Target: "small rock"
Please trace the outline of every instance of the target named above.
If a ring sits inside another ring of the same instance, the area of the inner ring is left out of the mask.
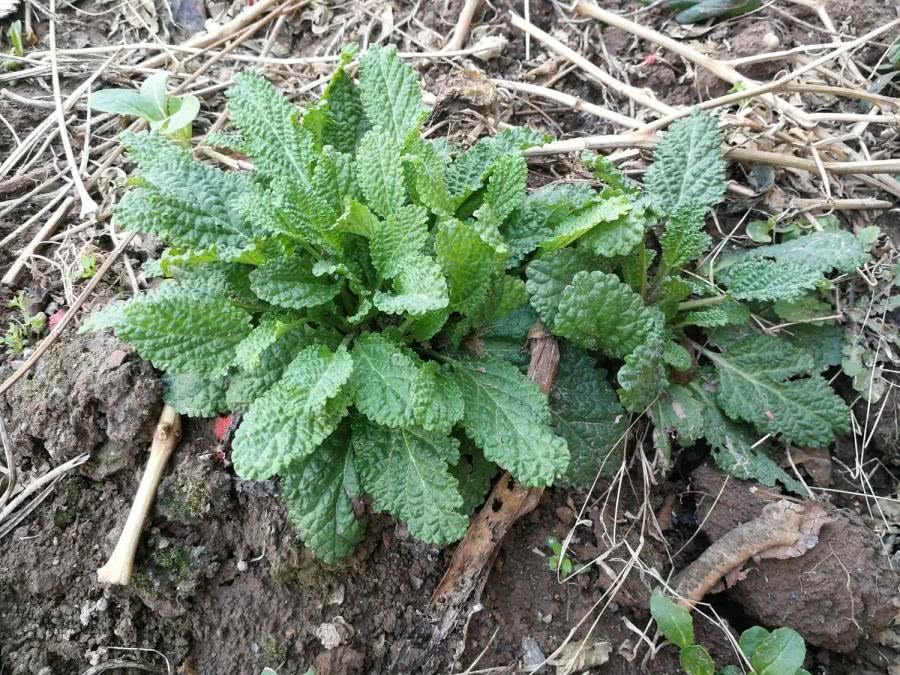
[[[557,519],[564,524],[568,525],[572,525],[575,520],[575,515],[571,509],[564,506],[560,506],[555,511]]]
[[[526,669],[533,669],[543,664],[545,660],[545,656],[537,642],[531,637],[522,638],[523,664]]]
[[[542,617],[541,620],[543,623],[549,625],[553,620],[553,614],[549,614]]]
[[[355,632],[352,626],[341,616],[337,616],[332,621],[321,624],[316,630],[315,634],[325,649],[330,650],[348,642],[353,638]]]
[[[240,560],[236,563],[236,567],[238,571],[242,573],[247,571],[248,567],[248,563],[244,560]]]

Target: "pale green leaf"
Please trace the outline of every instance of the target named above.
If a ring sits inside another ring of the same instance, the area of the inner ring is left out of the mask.
[[[408,205],[399,208],[390,214],[382,221],[377,222],[370,244],[370,253],[373,265],[383,277],[390,279],[398,276],[419,260],[428,240],[428,213],[424,207],[416,205]]]
[[[554,326],[560,299],[565,288],[571,284],[574,277],[579,271],[596,269],[596,262],[588,251],[577,249],[562,249],[533,260],[526,269],[527,280],[526,285],[531,304],[545,324],[550,327]]]
[[[282,307],[297,309],[317,306],[330,301],[340,292],[340,284],[328,279],[315,276],[312,271],[312,263],[301,256],[272,258],[251,273],[252,290],[261,298]]]
[[[223,374],[212,374],[194,372],[178,373],[168,373],[163,376],[163,399],[179,413],[192,417],[211,417],[227,409],[226,400],[226,391],[228,384],[228,377]]]
[[[668,640],[681,649],[685,649],[694,644],[694,638],[693,621],[688,611],[663,595],[658,591],[654,591],[650,600],[650,611],[659,629]]]
[[[450,308],[463,314],[469,314],[478,308],[485,300],[493,278],[503,271],[504,265],[504,257],[497,254],[493,247],[484,241],[471,225],[457,220],[447,220],[440,224],[435,237],[435,250],[438,262],[442,268],[448,280],[450,296]]]
[[[371,126],[384,130],[395,147],[404,142],[411,131],[418,130],[428,113],[422,103],[422,95],[417,74],[411,66],[401,61],[397,55],[394,47],[383,47],[372,45],[360,60],[359,88],[362,105]]]
[[[407,313],[413,316],[423,316],[429,312],[446,308],[449,302],[449,293],[447,283],[440,268],[434,260],[424,255],[413,258],[392,282],[393,293],[380,291],[376,292],[373,301],[378,309],[389,314],[400,314]]]
[[[410,350],[397,344],[377,333],[369,333],[361,336],[356,340],[352,352],[354,368],[349,384],[356,408],[374,422],[391,427],[416,425],[416,401],[412,392],[421,385],[423,362]]]
[[[627,196],[620,194],[606,194],[596,197],[581,208],[565,218],[559,223],[553,236],[539,245],[544,251],[552,251],[565,247],[589,233],[594,234],[595,229],[602,231],[591,241],[591,247],[596,254],[607,256],[627,254],[643,237],[643,224],[623,217],[631,210],[631,202]]]
[[[356,164],[357,180],[369,207],[383,217],[393,213],[406,203],[406,196],[400,150],[400,146],[384,129],[375,128],[366,133],[361,142],[357,154]]]
[[[806,648],[803,638],[793,629],[786,627],[776,629],[757,646],[750,658],[755,675],[779,675],[794,674],[802,667],[806,654]]]

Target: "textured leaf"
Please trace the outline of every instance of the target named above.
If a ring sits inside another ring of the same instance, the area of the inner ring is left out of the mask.
[[[361,335],[354,345],[352,353],[354,366],[350,384],[356,408],[374,422],[391,427],[416,425],[416,401],[412,394],[420,386],[422,362],[409,350],[376,333]]]
[[[582,271],[577,273],[562,291],[554,324],[554,332],[581,346],[602,351],[616,358],[622,358],[629,354],[646,341],[655,324],[662,324],[662,316],[657,310],[644,305],[642,298],[614,275],[599,271],[589,272]]]
[[[363,108],[359,90],[342,66],[336,70],[324,92],[321,100],[325,103],[328,117],[323,130],[323,142],[342,152],[353,153],[358,140],[362,135],[364,125]]]
[[[624,357],[624,363],[617,374],[617,379],[621,387],[617,394],[625,408],[632,412],[641,412],[655,400],[668,386],[664,357],[665,342],[658,314],[656,319],[651,319],[648,325],[650,329],[647,339],[632,352]]]
[[[439,370],[436,363],[428,362],[423,365],[419,379],[411,395],[414,400],[416,420],[424,429],[448,434],[464,415],[464,403],[461,392],[452,374],[445,369]]]
[[[742,256],[752,258],[770,258],[784,264],[796,264],[825,273],[832,271],[851,273],[857,268],[865,264],[869,256],[862,242],[850,232],[837,230],[815,232],[773,245],[759,247],[743,252]]]
[[[365,114],[372,126],[383,130],[388,133],[394,145],[403,143],[411,131],[419,128],[427,115],[427,111],[422,104],[422,95],[417,75],[411,66],[401,61],[397,55],[394,47],[371,46],[360,60],[360,95]]]
[[[750,311],[746,306],[734,301],[728,300],[721,303],[700,308],[686,312],[679,317],[681,324],[705,327],[717,327],[731,325],[744,325],[750,320]]]
[[[163,396],[164,400],[178,412],[191,417],[211,417],[227,409],[225,395],[228,384],[228,377],[223,374],[212,375],[204,373],[191,372],[176,374],[166,374],[163,378],[164,391]]]
[[[683,207],[691,206],[702,212],[717,204],[723,199],[725,191],[725,163],[722,157],[720,136],[717,118],[707,113],[696,111],[690,116],[673,123],[656,149],[654,162],[645,176],[645,186],[655,209],[661,214],[673,214]]]
[[[717,398],[724,412],[730,417],[751,422],[760,432],[782,437],[786,442],[821,447],[834,440],[835,432],[846,432],[849,426],[849,413],[846,405],[831,389],[826,380],[817,375],[801,379],[786,379],[816,369],[811,355],[778,338],[757,335],[744,338],[739,344],[731,347],[727,353],[704,352],[716,365],[719,375],[719,392]]]
[[[353,361],[346,349],[341,348],[334,352],[323,346],[309,346],[298,353],[277,384],[252,403],[234,437],[232,457],[236,472],[243,478],[265,480],[285,470],[291,463],[312,453],[337,427],[347,410],[348,400],[340,392],[353,371]]]
[[[565,288],[571,284],[574,277],[579,271],[595,269],[595,262],[589,252],[578,249],[562,249],[542,256],[532,261],[526,269],[527,280],[526,285],[531,304],[545,324],[550,327],[554,326],[561,296]]]
[[[686,371],[690,369],[694,363],[690,352],[678,343],[672,340],[667,340],[664,345],[663,352],[663,360],[671,367],[678,371]]]
[[[662,262],[671,270],[676,270],[699,257],[708,250],[712,241],[710,236],[704,231],[703,210],[688,205],[674,213],[668,221],[660,240],[662,251]]]
[[[747,658],[749,660],[760,644],[770,635],[770,631],[760,626],[753,626],[742,633],[739,640],[740,649]]]
[[[445,161],[438,151],[434,144],[419,140],[414,147],[414,154],[411,158],[411,169],[413,177],[414,190],[418,200],[432,212],[439,215],[450,216],[454,210],[454,204],[449,192],[446,176]]]
[[[332,280],[315,276],[312,271],[312,263],[300,257],[288,257],[271,259],[251,273],[252,290],[261,298],[279,306],[297,309],[317,306],[330,301],[340,292],[340,285]]]
[[[776,300],[791,300],[799,298],[807,291],[813,289],[822,278],[822,274],[817,270],[797,263],[783,262],[760,258],[751,258],[738,261],[719,271],[717,280],[726,287],[731,295],[739,300],[771,301]]]
[[[427,227],[428,213],[422,206],[409,205],[400,208],[376,224],[370,244],[370,253],[373,265],[386,278],[391,279],[402,273],[404,269],[415,264],[421,257],[429,235]]]
[[[353,428],[353,441],[357,467],[367,492],[373,496],[375,508],[387,511],[407,524],[411,533],[418,538],[433,544],[444,545],[464,537],[468,524],[468,518],[459,512],[463,504],[456,478],[450,472],[449,466],[459,460],[458,441],[449,437],[415,428],[390,429],[357,419]]]
[[[463,503],[459,511],[465,515],[469,515],[479,506],[483,503],[486,496],[491,487],[491,482],[497,473],[497,465],[485,459],[482,451],[466,439],[461,448],[459,461],[450,470],[451,474],[457,479]]]
[[[258,74],[246,72],[236,76],[234,85],[228,92],[229,102],[228,108],[231,119],[240,131],[245,147],[253,161],[256,170],[269,177],[277,177],[304,185],[310,182],[315,155],[312,135],[299,124],[299,110],[275,89],[272,84]]]
[[[406,203],[406,195],[399,147],[383,129],[373,129],[365,134],[358,149],[356,166],[357,180],[370,208],[383,217],[394,212]]]
[[[541,243],[541,248],[546,251],[552,251],[565,247],[588,233],[595,234],[595,230],[600,230],[592,242],[591,248],[599,255],[611,256],[628,253],[643,236],[643,226],[641,222],[634,223],[624,217],[632,207],[627,196],[621,194],[599,195],[577,211],[562,220],[551,238]]]
[[[214,246],[223,251],[241,250],[250,244],[254,233],[239,213],[235,196],[250,188],[246,175],[223,172],[195,161],[185,151],[154,134],[141,133],[122,137],[131,158],[137,163],[140,173],[138,185],[127,192],[116,208],[116,218],[126,229],[155,234],[175,246],[192,249],[204,249]]]
[[[476,213],[478,218],[498,225],[504,222],[507,217],[520,206],[525,194],[527,171],[527,165],[523,157],[517,153],[499,156],[493,163],[484,196],[482,205]]]
[[[351,553],[363,535],[364,524],[355,516],[352,501],[362,494],[356,471],[349,436],[342,427],[309,454],[292,462],[285,471],[281,481],[282,493],[290,520],[298,527],[305,545],[325,562],[332,563]]]
[[[435,250],[438,262],[441,266],[448,280],[450,295],[450,308],[463,314],[469,314],[479,307],[485,300],[493,278],[503,271],[504,260],[490,245],[483,240],[472,226],[457,220],[449,220],[441,223],[435,238]]]
[[[454,362],[453,372],[462,394],[465,406],[463,425],[467,434],[484,451],[485,457],[509,470],[515,478],[527,486],[549,485],[566,470],[569,456],[565,440],[553,434],[549,427],[550,418],[547,400],[534,383],[528,380],[512,365],[492,358]]]
[[[584,351],[570,348],[563,351],[560,362],[560,368],[550,398],[552,425],[556,433],[566,440],[571,455],[567,471],[556,484],[585,488],[589,488],[597,476],[610,477],[617,471],[622,461],[623,447],[620,442],[627,426],[628,419],[613,390],[607,382],[606,373],[595,368],[592,360]]]
[[[623,256],[630,254],[643,240],[647,222],[646,210],[641,204],[631,204],[624,195],[617,195],[606,200],[617,205],[623,213],[611,221],[602,222],[580,239],[580,244],[590,249],[596,255],[603,257]]]
[[[655,444],[666,456],[670,456],[669,439],[674,436],[681,447],[691,447],[699,438],[705,438],[713,451],[713,458],[720,469],[741,480],[754,480],[771,487],[780,482],[790,490],[803,494],[803,487],[766,454],[765,447],[757,444],[758,435],[749,428],[725,417],[718,407],[714,391],[699,379],[687,385],[672,385],[649,411],[655,427],[653,436]]]
[[[442,309],[448,306],[449,294],[447,283],[440,268],[434,260],[425,256],[419,256],[407,263],[407,267],[400,272],[393,282],[393,293],[375,292],[374,304],[380,310],[390,314],[398,314],[407,313],[413,316],[423,316],[429,312]]]
[[[264,316],[259,323],[237,347],[233,364],[244,370],[249,370],[259,367],[263,355],[268,348],[277,341],[279,337],[290,329],[290,324],[283,320],[284,317],[275,316]]]
[[[220,296],[170,287],[136,298],[123,309],[121,320],[116,325],[117,336],[133,345],[138,352],[160,369],[175,373],[196,372],[215,373],[224,371],[233,359],[237,345],[250,331],[249,314]]]
[[[694,644],[694,638],[693,621],[688,611],[660,593],[656,591],[651,595],[650,606],[651,613],[659,629],[669,641],[681,649],[685,649]]]

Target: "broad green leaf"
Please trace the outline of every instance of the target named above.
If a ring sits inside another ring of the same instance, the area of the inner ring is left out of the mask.
[[[353,442],[356,466],[367,492],[373,496],[375,509],[387,511],[407,524],[411,533],[418,538],[433,544],[444,545],[456,541],[465,535],[469,519],[460,512],[463,502],[456,478],[451,474],[449,465],[454,464],[459,460],[458,441],[450,437],[416,428],[388,429],[357,418],[353,426]]]
[[[312,135],[299,122],[299,110],[279,92],[269,81],[255,73],[245,72],[235,76],[235,83],[228,93],[228,109],[231,119],[240,131],[245,146],[257,171],[269,178],[280,178],[289,182],[307,186],[311,178],[315,156]]]
[[[522,202],[525,193],[527,174],[527,165],[524,158],[519,154],[508,154],[499,156],[493,163],[481,206],[476,213],[478,219],[498,225],[502,224],[510,214],[518,208]]]
[[[200,110],[200,102],[198,98],[192,95],[185,95],[178,97],[173,97],[169,99],[169,115],[164,121],[160,129],[163,133],[175,136],[187,132],[185,137],[189,138],[191,125],[198,115]]]
[[[733,325],[744,325],[750,320],[750,310],[744,305],[732,300],[727,300],[717,304],[688,311],[679,316],[679,323],[683,325],[692,325],[709,328]]]
[[[292,462],[285,471],[281,481],[282,495],[286,505],[289,518],[299,529],[304,543],[323,561],[333,563],[352,552],[356,545],[362,538],[364,526],[354,513],[353,500],[361,496],[362,492],[354,464],[354,456],[346,427],[342,426],[309,454]]]
[[[302,350],[288,366],[279,382],[251,404],[234,438],[232,457],[236,472],[245,479],[265,480],[286,470],[291,463],[309,455],[334,431],[346,413],[349,401],[341,391],[353,371],[353,359],[343,346],[334,353],[322,345],[313,345]]]
[[[358,139],[362,136],[364,121],[362,103],[359,90],[343,67],[339,67],[333,75],[331,80],[323,93],[322,97],[328,117],[323,130],[323,142],[341,152],[354,153]]]
[[[357,154],[356,166],[357,180],[370,208],[383,217],[393,213],[406,203],[406,196],[400,150],[398,145],[385,130],[376,128],[366,133],[361,142]]]
[[[346,202],[343,213],[337,221],[335,226],[337,230],[353,233],[368,239],[372,239],[379,224],[378,220],[367,206],[353,199],[351,199]]]
[[[148,76],[142,83],[140,89],[140,93],[143,99],[150,103],[156,111],[159,117],[164,117],[168,114],[167,93],[167,83],[169,76],[168,72],[164,71]]]
[[[749,660],[756,651],[758,647],[771,633],[765,628],[758,626],[753,626],[742,633],[739,640],[739,645],[745,657]]]
[[[822,274],[817,270],[800,264],[759,258],[744,258],[717,272],[717,280],[728,289],[730,295],[739,300],[765,301],[788,300],[796,300],[815,287],[822,279]]]
[[[692,367],[693,361],[691,353],[680,344],[672,340],[667,340],[664,345],[663,352],[663,359],[669,366],[678,371],[687,371]]]
[[[644,183],[655,210],[662,214],[674,214],[684,207],[692,206],[702,213],[722,201],[725,191],[725,163],[722,156],[718,119],[707,113],[696,111],[690,116],[673,123],[656,149],[653,163],[645,176]]]
[[[467,435],[484,451],[485,457],[510,471],[515,478],[527,486],[550,485],[566,470],[569,458],[565,440],[553,434],[549,427],[550,417],[547,399],[532,381],[528,380],[511,364],[492,358],[455,361],[453,365],[454,376],[463,396],[465,411],[462,423]]]
[[[422,365],[419,378],[410,394],[414,402],[416,422],[424,429],[448,434],[464,415],[464,403],[461,392],[453,376],[446,368],[440,370],[435,362],[428,362]]]
[[[589,271],[596,269],[596,262],[588,251],[577,249],[562,249],[542,256],[532,261],[526,269],[527,280],[526,285],[531,304],[545,324],[550,327],[554,326],[562,293],[571,283],[577,273],[584,270]]]
[[[435,251],[437,259],[447,278],[449,286],[450,308],[463,314],[470,314],[484,302],[493,278],[503,271],[505,259],[483,240],[472,226],[457,220],[447,220],[440,224],[435,237]]]
[[[270,346],[291,329],[290,319],[277,315],[264,315],[259,323],[237,347],[234,361],[234,365],[244,370],[251,370],[257,368],[261,365],[263,355]]]
[[[772,308],[773,312],[780,318],[790,322],[808,322],[814,319],[821,319],[835,314],[833,306],[820,300],[816,295],[808,294],[793,301],[782,300],[775,303]],[[822,320],[812,322],[816,325],[822,325]]]
[[[116,208],[115,214],[120,224],[127,229],[154,234],[179,247],[202,250],[214,246],[223,251],[242,249],[250,245],[254,235],[252,228],[242,217],[237,206],[237,197],[249,189],[248,176],[241,174],[224,172],[194,161],[188,153],[157,135],[145,133],[124,135],[123,140],[131,158],[137,163],[140,175],[137,185],[126,193]]]
[[[824,273],[832,271],[851,273],[866,262],[869,256],[862,242],[850,232],[840,230],[814,232],[774,245],[757,247],[744,252],[740,255],[750,258],[770,258],[782,264],[795,264]]]
[[[226,391],[228,384],[228,377],[223,374],[212,374],[194,372],[178,373],[168,373],[163,376],[163,399],[180,413],[192,417],[211,417],[227,409],[226,400]]]
[[[530,306],[525,305],[503,315],[489,320],[480,326],[476,334],[475,343],[479,348],[478,353],[499,358],[522,368],[526,368],[530,360],[527,348],[527,337],[530,329],[538,321],[538,317]]]
[[[591,247],[596,254],[607,256],[626,254],[643,238],[643,223],[634,223],[623,217],[631,210],[631,203],[627,196],[621,194],[599,195],[581,208],[562,220],[551,238],[541,243],[540,247],[546,251],[553,251],[565,247],[589,233],[594,234],[595,229],[603,232],[592,241]]]
[[[683,670],[689,675],[715,675],[715,664],[711,657],[705,648],[699,645],[692,645],[680,651],[680,664]]]
[[[656,324],[662,325],[662,316],[656,309],[645,306],[642,298],[614,275],[599,271],[589,272],[582,271],[575,274],[570,283],[562,290],[554,323],[554,332],[581,346],[602,351],[616,358],[623,358],[645,342]]]
[[[375,293],[374,303],[377,308],[389,314],[401,314],[406,313],[412,316],[422,316],[432,311],[447,308],[449,301],[449,293],[446,281],[440,268],[434,260],[424,255],[413,258],[392,282],[393,293],[379,291]]]
[[[397,55],[394,47],[370,46],[368,50],[360,59],[359,89],[363,108],[371,126],[381,129],[388,134],[392,147],[404,143],[410,132],[418,129],[428,114],[422,103],[422,95],[417,74],[410,65],[402,62]]]
[[[451,216],[455,208],[450,194],[446,176],[445,161],[433,143],[420,140],[414,147],[414,154],[409,158],[413,181],[413,189],[418,200],[433,213],[443,216]]]
[[[312,263],[301,257],[293,256],[281,258],[273,258],[259,267],[250,275],[253,291],[261,298],[282,307],[297,309],[317,306],[330,301],[340,292],[340,284],[328,279],[315,276],[312,271]]]
[[[614,391],[609,385],[604,371],[596,369],[591,358],[581,350],[571,348],[563,350],[558,374],[550,396],[553,430],[566,441],[570,454],[569,466],[562,478],[555,484],[589,488],[597,476],[610,477],[618,470],[622,460],[624,444],[620,442],[628,423],[628,417],[619,403]]]
[[[848,431],[849,425],[849,411],[843,400],[834,393],[827,381],[817,374],[802,379],[786,379],[815,370],[814,358],[802,350],[792,349],[787,341],[767,336],[753,336],[745,339],[726,353],[703,352],[716,366],[719,376],[719,390],[717,399],[724,412],[730,417],[751,422],[762,434],[771,434],[791,443],[821,447],[833,441],[836,433]],[[776,362],[772,354],[784,355],[784,361]]]
[[[648,320],[649,333],[645,341],[624,357],[624,363],[617,374],[617,379],[621,387],[617,392],[622,403],[628,411],[639,413],[652,403],[666,388],[668,384],[664,358],[665,342],[659,315]]]
[[[428,240],[428,213],[424,207],[416,205],[407,205],[398,209],[376,224],[370,244],[370,253],[373,264],[382,276],[389,279],[397,277],[406,269],[417,262],[420,258]]]
[[[620,210],[624,210],[623,214],[612,220],[602,222],[581,238],[580,245],[590,249],[596,255],[607,258],[617,256],[634,255],[633,251],[643,240],[648,223],[645,205],[628,203],[626,211],[625,202],[628,198],[619,194],[606,200],[619,205]]]
[[[174,373],[199,372],[212,374],[223,372],[234,358],[236,347],[250,332],[250,315],[221,296],[200,292],[185,291],[172,286],[137,298],[123,309],[121,320],[116,323],[117,336],[133,345],[138,352],[160,369]]]
[[[469,515],[484,502],[485,497],[491,488],[491,482],[497,473],[497,466],[484,458],[483,452],[467,439],[462,445],[460,452],[460,459],[450,470],[451,474],[457,479],[463,503],[459,510],[463,515]]]
[[[756,675],[777,675],[794,674],[802,667],[806,652],[804,640],[796,631],[786,627],[782,627],[775,630],[758,645],[750,657],[750,661]]]
[[[660,240],[662,252],[662,262],[670,270],[677,270],[704,254],[711,245],[712,239],[704,230],[703,210],[689,205],[673,213],[667,222]]]
[[[93,111],[131,116],[146,120],[161,120],[164,116],[163,111],[157,109],[153,102],[145,98],[137,91],[129,89],[103,89],[92,93],[90,97],[90,106]]]
[[[688,611],[663,595],[659,590],[653,592],[650,601],[650,611],[659,629],[667,639],[681,649],[686,649],[694,644],[694,638],[693,621]]]
[[[423,362],[410,350],[397,344],[377,333],[367,333],[360,336],[355,343],[352,352],[354,368],[349,383],[356,408],[374,422],[391,427],[416,425],[416,401],[412,393],[421,385]]]

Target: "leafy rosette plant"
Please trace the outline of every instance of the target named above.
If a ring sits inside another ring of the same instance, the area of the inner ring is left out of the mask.
[[[426,117],[417,76],[390,48],[371,47],[359,60],[358,83],[348,72],[354,53],[348,49],[319,101],[300,109],[252,72],[239,75],[229,95],[229,113],[238,133],[208,140],[250,158],[253,171],[229,173],[194,160],[188,152],[153,133],[126,136],[124,142],[138,170],[115,213],[123,227],[157,235],[170,245],[150,268],[165,279],[157,289],[94,314],[86,329],[111,327],[165,374],[165,399],[182,413],[201,417],[232,410],[244,414],[233,443],[232,461],[239,476],[260,481],[280,475],[283,499],[306,544],[327,562],[350,553],[365,531],[353,502],[366,494],[423,540],[441,545],[460,539],[499,466],[526,486],[590,485],[597,473],[609,476],[621,466],[629,412],[649,411],[657,426],[657,444],[666,453],[674,435],[682,445],[707,437],[722,465],[739,475],[790,481],[755,442],[752,429],[798,443],[825,443],[844,428],[846,410],[819,373],[832,362],[832,352],[813,335],[807,345],[762,335],[741,339],[755,302],[803,303],[832,267],[844,272],[862,256],[852,235],[822,232],[811,252],[793,242],[718,258],[711,283],[684,272],[711,244],[703,229],[705,213],[723,196],[724,171],[715,119],[699,114],[672,127],[642,190],[600,158],[588,160],[604,187],[599,191],[585,183],[553,184],[528,192],[523,150],[547,139],[532,131],[511,127],[464,150],[420,133]],[[528,330],[539,321],[561,338],[562,358],[556,383],[548,398],[525,376]],[[824,238],[847,249],[839,263],[825,263]],[[660,263],[645,242],[659,222],[663,227]],[[616,372],[617,392],[600,362]],[[759,283],[764,268],[771,284]]]

